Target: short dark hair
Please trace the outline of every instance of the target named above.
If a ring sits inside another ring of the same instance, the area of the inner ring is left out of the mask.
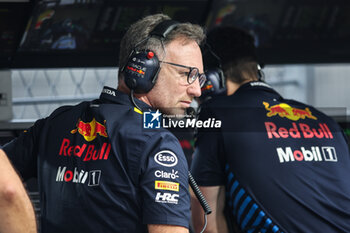
[[[214,53],[220,58],[221,66],[225,75],[225,77],[236,83],[241,83],[247,79],[243,76],[243,72],[248,73],[250,77],[254,77],[258,80],[257,71],[258,73],[257,67],[258,61],[256,49],[254,42],[254,37],[246,31],[242,29],[231,26],[220,26],[214,28],[208,32],[207,37],[207,43]],[[205,65],[210,66],[206,61],[204,61]]]
[[[153,14],[155,15],[150,15],[143,18],[131,25],[121,40],[119,58],[119,68],[123,67],[126,63],[131,52],[135,47],[136,44],[148,37],[150,33],[155,27],[157,25],[163,21],[171,19],[169,16],[162,14]],[[205,34],[202,27],[196,24],[192,24],[187,22],[188,23],[179,23],[176,28],[171,31],[163,41],[165,46],[172,41],[178,38],[182,37],[186,41],[195,41],[199,46],[205,38]],[[141,50],[144,49],[149,49],[153,51],[158,55],[164,52],[159,39],[151,38],[137,48]],[[119,75],[119,79],[122,77]],[[119,72],[120,75],[120,69]]]

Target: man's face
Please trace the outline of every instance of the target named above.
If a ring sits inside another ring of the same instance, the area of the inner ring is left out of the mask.
[[[160,109],[163,113],[172,115],[175,114],[180,115],[184,114],[186,108],[188,108],[194,97],[199,97],[201,94],[200,86],[198,78],[190,85],[187,81],[187,76],[190,70],[189,69],[164,63],[160,63],[161,67],[155,86],[147,95],[148,100],[153,108]],[[190,67],[194,67],[198,68],[200,73],[203,73],[203,67],[201,50],[195,41],[186,41],[182,38],[178,38],[170,43],[166,47],[166,55],[163,59],[160,55],[159,58],[163,61]]]

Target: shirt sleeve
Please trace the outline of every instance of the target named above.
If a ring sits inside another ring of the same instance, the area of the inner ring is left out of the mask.
[[[187,228],[189,227],[190,211],[190,201],[188,177],[188,166],[185,156],[177,139],[170,133],[160,134],[160,137],[153,138],[149,140],[147,148],[145,152],[146,156],[145,166],[142,172],[142,177],[140,183],[143,200],[143,223],[148,224],[161,224],[182,226]]]
[[[20,174],[23,179],[26,180],[32,177],[36,177],[37,167],[38,142],[40,139],[40,133],[44,123],[44,119],[37,121],[32,127],[22,133],[18,137],[14,139],[3,147],[3,149],[6,153],[8,157],[11,161],[13,165]]]
[[[195,180],[199,186],[215,186],[224,185],[225,183],[224,167],[223,163],[224,155],[223,143],[221,130],[215,129],[206,129],[200,128],[197,133],[195,147],[195,149],[191,166],[191,172]],[[202,108],[199,117],[200,120],[205,120],[209,118],[216,118],[209,108]]]

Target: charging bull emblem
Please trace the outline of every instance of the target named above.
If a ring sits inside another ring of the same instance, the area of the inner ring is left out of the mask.
[[[83,136],[85,140],[89,142],[95,139],[98,133],[101,137],[102,136],[107,138],[108,137],[105,124],[106,122],[105,120],[103,124],[102,124],[96,121],[94,117],[92,121],[86,123],[80,120],[78,122],[76,126],[78,128],[71,130],[72,135],[73,134],[75,134],[77,132]]]
[[[300,119],[305,119],[306,117],[310,119],[317,120],[316,116],[315,118],[312,114],[308,107],[304,109],[294,108],[289,105],[285,103],[282,103],[271,106],[270,107],[268,102],[263,102],[263,106],[264,105],[266,110],[268,111],[267,116],[270,117],[278,115],[281,117],[285,117],[291,120],[296,121]]]

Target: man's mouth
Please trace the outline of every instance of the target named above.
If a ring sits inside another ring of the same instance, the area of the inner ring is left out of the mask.
[[[181,105],[186,107],[187,109],[189,107],[192,101],[180,101]]]

